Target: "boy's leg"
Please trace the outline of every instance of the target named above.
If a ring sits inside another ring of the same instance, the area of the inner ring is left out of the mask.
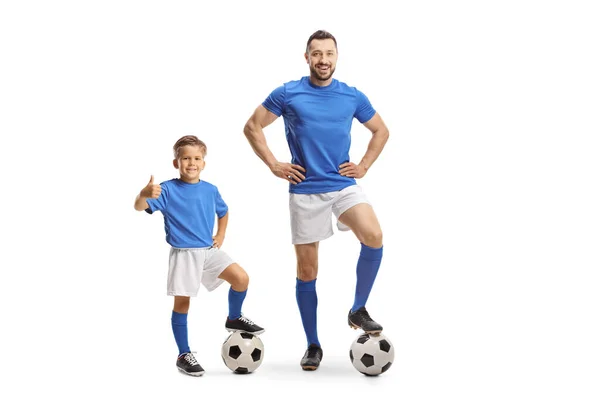
[[[167,286],[167,294],[174,297],[174,306],[171,320],[174,337],[178,347],[179,353],[177,360],[176,365],[181,372],[194,376],[198,376],[203,375],[204,370],[197,361],[189,348],[188,339],[187,319],[190,302],[190,296],[195,296],[199,288],[202,271],[200,267],[204,262],[204,255],[201,251],[186,249],[176,249],[172,248],[169,257],[169,270]]]
[[[188,341],[187,319],[190,302],[190,298],[182,296],[174,296],[174,305],[171,319],[173,332],[179,351],[179,355],[190,352]]]
[[[233,320],[238,319],[241,315],[242,305],[247,293],[249,278],[246,272],[237,263],[233,263],[226,268],[218,277],[228,282],[231,286],[228,295],[228,300],[229,310],[228,319]]]
[[[246,272],[240,265],[236,263],[222,250],[215,248],[210,250],[210,255],[207,259],[204,272],[203,283],[209,291],[213,290],[217,287],[224,281],[228,282],[231,286],[228,295],[228,317],[226,318],[225,329],[231,332],[238,331],[243,331],[258,335],[266,330],[242,314],[242,308],[247,292],[249,282],[249,278]]]
[[[176,342],[179,350],[179,354],[176,365],[180,371],[189,375],[196,376],[203,375],[204,371],[190,350],[188,342],[187,317],[191,298],[183,296],[175,296],[172,317],[172,327]]]

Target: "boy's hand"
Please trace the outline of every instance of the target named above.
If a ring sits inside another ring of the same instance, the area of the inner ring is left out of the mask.
[[[216,234],[218,235],[213,236],[213,245],[212,247],[220,248],[222,245],[224,241],[224,235]]]
[[[146,187],[144,187],[140,193],[140,197],[157,199],[160,195],[162,190],[160,184],[154,184],[153,181],[153,176],[151,176],[150,180]]]

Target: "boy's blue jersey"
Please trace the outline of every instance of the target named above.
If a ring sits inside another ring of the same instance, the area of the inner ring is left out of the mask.
[[[227,213],[228,207],[222,198],[216,186],[204,181],[193,184],[184,182],[179,179],[174,179],[161,183],[161,195],[156,199],[146,199],[149,207],[146,211],[151,214],[156,211],[161,211],[164,217],[164,224],[166,235],[166,240],[173,248],[199,248],[210,247],[214,244],[212,239],[215,222],[215,215],[221,218]]]
[[[308,77],[304,77],[300,80],[291,81],[275,89],[262,104],[268,110],[279,117],[283,115],[287,140],[292,156],[291,163],[300,165],[306,169],[305,180],[295,185],[290,185],[290,193],[309,194],[336,191],[357,183],[354,178],[340,176],[339,166],[348,161],[351,141],[350,134],[353,118],[362,123],[369,121],[376,112],[366,96],[357,89],[334,79],[330,85],[323,87],[313,85]]]

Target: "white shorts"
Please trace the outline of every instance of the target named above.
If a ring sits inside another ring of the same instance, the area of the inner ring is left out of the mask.
[[[357,204],[364,203],[369,203],[366,195],[358,185],[352,185],[339,191],[315,194],[300,194],[290,193],[289,198],[290,219],[293,244],[303,244],[316,242],[324,240],[332,236],[334,232],[332,226],[332,213],[337,218],[346,211]],[[337,226],[339,230],[344,231],[350,230],[350,228],[338,221]]]
[[[170,296],[177,296],[196,297],[201,283],[208,291],[212,291],[225,281],[218,277],[226,268],[234,262],[225,252],[215,247],[216,248],[195,248],[187,249],[171,248],[169,256],[169,267],[167,287],[167,294]]]

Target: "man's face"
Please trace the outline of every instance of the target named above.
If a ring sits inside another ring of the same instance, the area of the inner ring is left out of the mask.
[[[315,39],[311,41],[308,51],[305,55],[311,73],[311,77],[321,81],[326,81],[331,78],[335,70],[338,55],[335,43],[332,39],[325,39],[321,40]]]

